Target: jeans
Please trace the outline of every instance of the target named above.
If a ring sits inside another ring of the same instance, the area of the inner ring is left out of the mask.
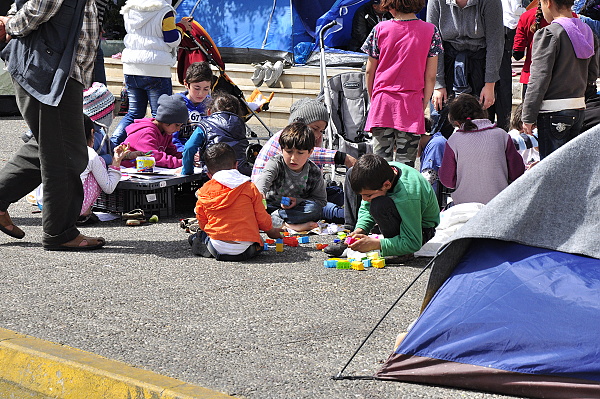
[[[584,119],[584,110],[580,109],[572,109],[546,113],[540,113],[537,119],[538,139],[540,159],[544,158],[557,149],[578,135],[581,131]]]
[[[315,201],[307,200],[298,204],[293,208],[285,210],[278,207],[270,203],[268,205],[267,210],[272,216],[274,226],[283,224],[284,221],[290,224],[298,224],[320,220],[322,216],[322,211],[323,207],[319,206]]]
[[[141,119],[145,117],[148,104],[150,105],[152,117],[155,117],[158,107],[158,99],[163,94],[172,95],[172,83],[171,78],[154,77],[131,75],[125,75],[125,84],[127,89],[129,105],[128,112],[123,118],[113,133],[111,139],[114,145],[118,145],[124,141],[127,135],[125,129],[130,124],[136,119]]]

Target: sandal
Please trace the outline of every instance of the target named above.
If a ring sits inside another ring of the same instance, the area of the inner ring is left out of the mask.
[[[69,242],[57,245],[48,245],[44,246],[44,249],[50,251],[84,251],[98,249],[103,247],[106,242],[104,238],[100,237],[92,238],[94,237],[87,237],[81,234]]]
[[[0,215],[0,231],[14,238],[18,239],[22,239],[25,235],[25,233],[13,223],[7,211]],[[13,229],[8,229],[11,225]]]
[[[126,213],[122,213],[122,220],[130,220],[132,219],[145,220],[145,212],[141,209],[135,209],[131,211]]]

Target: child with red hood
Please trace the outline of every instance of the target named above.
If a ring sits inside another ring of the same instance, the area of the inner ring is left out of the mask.
[[[124,143],[129,145],[130,151],[140,151],[144,153],[151,152],[151,155],[155,158],[156,166],[166,168],[174,169],[182,166],[182,154],[178,151],[172,141],[172,134],[178,131],[184,123],[188,122],[188,109],[182,97],[178,95],[168,95],[164,94],[159,97],[156,118],[145,118],[136,120],[126,128],[127,138]],[[133,161],[124,161],[123,165],[129,167],[133,166]]]

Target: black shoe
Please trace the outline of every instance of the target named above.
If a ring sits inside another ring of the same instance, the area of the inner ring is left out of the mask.
[[[331,257],[338,257],[342,256],[343,252],[348,248],[348,245],[344,243],[339,243],[337,244],[332,244],[323,249],[323,251]]]
[[[88,215],[83,215],[79,216],[76,222],[76,226],[82,226],[94,224],[95,224],[101,221],[100,220],[97,215],[93,214],[95,213],[91,213]]]

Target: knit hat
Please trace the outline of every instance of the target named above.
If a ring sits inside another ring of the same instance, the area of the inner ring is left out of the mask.
[[[329,116],[327,109],[323,103],[317,100],[306,98],[302,98],[291,105],[290,110],[289,123],[302,122],[308,125],[316,121],[323,121],[328,122]]]
[[[104,84],[95,81],[90,88],[84,91],[83,96],[83,113],[95,122],[102,125],[107,128],[112,124],[115,99],[113,95]]]
[[[178,123],[186,123],[189,118],[187,106],[182,96],[178,94],[171,95],[171,96],[164,94],[158,98],[158,107],[155,119],[160,122],[167,124]]]

